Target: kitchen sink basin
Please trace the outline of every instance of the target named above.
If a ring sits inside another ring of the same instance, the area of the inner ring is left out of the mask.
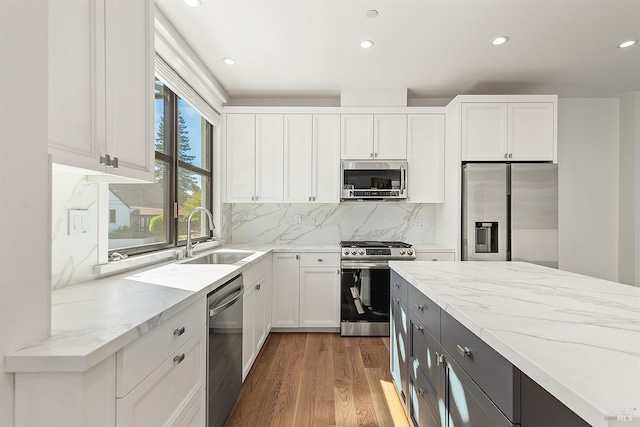
[[[187,264],[233,264],[246,258],[254,254],[256,252],[214,252],[207,255],[192,259],[183,263]]]

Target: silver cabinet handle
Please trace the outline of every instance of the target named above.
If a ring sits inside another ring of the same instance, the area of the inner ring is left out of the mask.
[[[185,333],[185,328],[183,325],[183,327],[175,329],[173,332],[174,335],[176,336],[180,336]]]
[[[435,352],[436,356],[436,360],[437,366],[444,365],[444,355],[437,352]]]
[[[374,157],[374,153],[372,153],[374,152],[370,153],[370,157],[373,158]]]
[[[415,304],[417,310],[422,311],[424,311],[424,307],[423,305]]]
[[[471,357],[471,350],[467,347],[463,347],[459,345],[457,345],[457,349],[460,354],[464,357]]]
[[[314,195],[312,198],[313,201],[316,201],[316,197]]]
[[[396,283],[394,283],[394,287],[398,288],[399,290],[400,286],[400,285]]]
[[[433,258],[432,261],[438,261],[438,259],[437,258]]]
[[[255,285],[255,289],[259,291],[261,288],[261,284],[259,283]]]
[[[417,392],[420,396],[424,396],[424,390],[423,388],[419,388],[418,387]]]
[[[323,262],[323,259],[322,258],[318,258],[317,261],[319,262]]]
[[[394,298],[392,299],[395,304],[398,304],[399,303],[399,299]]]
[[[337,269],[337,274],[340,275],[340,269]]]
[[[312,199],[312,198],[310,195],[308,198],[308,201],[311,201]]]
[[[505,153],[504,156],[504,158],[508,158],[508,153]]]
[[[112,167],[117,169],[118,167],[118,158],[116,157],[114,157],[112,163]]]
[[[509,153],[509,158],[512,158],[513,157],[512,153]]]
[[[175,356],[173,360],[175,363],[179,364],[185,359],[185,355],[183,352],[183,354]]]
[[[416,329],[420,332],[423,333],[424,328],[422,326],[416,325]]]
[[[295,258],[297,261],[299,259],[299,255],[296,255]]]

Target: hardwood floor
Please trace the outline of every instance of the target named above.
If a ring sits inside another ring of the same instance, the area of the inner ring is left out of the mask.
[[[401,427],[409,426],[389,373],[389,339],[372,337],[342,337],[338,334],[322,333],[271,333],[243,385],[239,399],[228,423],[227,427],[308,427],[335,426],[354,427],[358,426]]]

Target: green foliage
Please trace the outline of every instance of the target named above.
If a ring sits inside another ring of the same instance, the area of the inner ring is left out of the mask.
[[[131,239],[153,237],[150,233],[146,231],[134,231],[128,226],[122,226],[109,233],[109,239]]]
[[[163,215],[158,215],[151,218],[149,225],[149,232],[152,234],[161,238],[165,237],[165,227],[164,222]]]

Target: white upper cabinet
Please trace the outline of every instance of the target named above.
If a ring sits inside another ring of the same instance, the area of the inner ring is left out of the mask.
[[[408,166],[407,170],[408,176],[408,203],[444,203],[444,159],[445,137],[445,114],[408,114],[408,135],[407,150]]]
[[[283,114],[227,114],[226,127],[226,154],[227,162],[226,177],[226,201],[230,203],[249,203],[253,202],[268,203],[281,203],[283,199]]]
[[[407,158],[407,150],[406,146],[407,140],[407,114],[391,114],[387,115],[374,115],[374,159],[391,159],[402,160]]]
[[[341,158],[353,160],[363,159],[368,160],[385,160],[406,159],[407,119],[406,114],[354,115],[356,114],[341,115],[342,126],[341,131]]]
[[[340,115],[325,115],[293,114],[284,116],[284,165],[285,189],[284,199],[285,203],[299,203],[303,202],[322,203],[339,203],[339,170],[340,120]]]
[[[81,168],[95,180],[112,181],[153,181],[154,171],[153,103],[154,93],[153,2],[149,0],[127,0],[117,1],[80,0],[71,2],[51,2],[49,6],[49,149],[54,163]]]
[[[554,102],[464,102],[461,107],[462,121],[462,133],[461,137],[463,161],[547,161],[554,160],[555,148],[555,119]]]

